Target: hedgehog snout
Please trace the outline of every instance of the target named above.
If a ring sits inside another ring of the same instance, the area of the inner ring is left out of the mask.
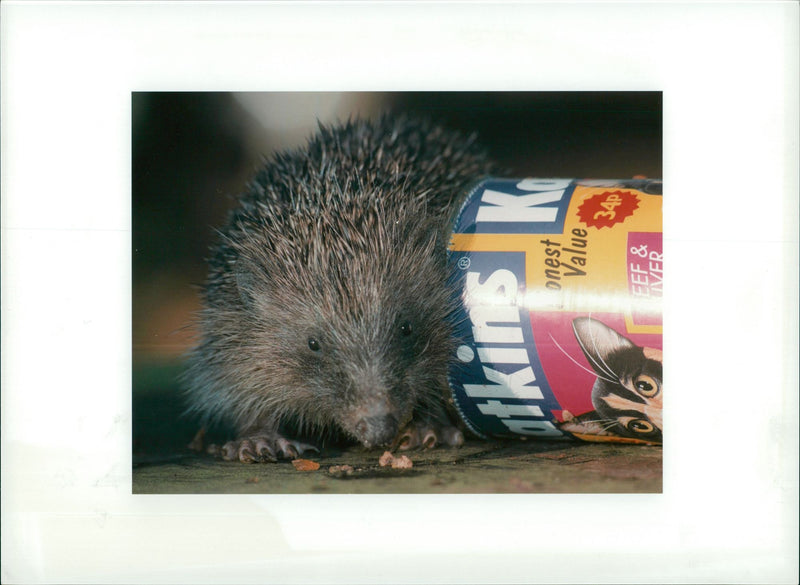
[[[341,425],[350,435],[367,448],[389,445],[396,436],[404,419],[403,414],[411,407],[403,397],[408,393],[398,393],[395,387],[396,383],[383,360],[375,356],[370,356],[361,360],[352,360],[349,373],[349,382],[344,398],[350,406],[339,420]]]
[[[397,434],[399,427],[397,418],[392,414],[387,413],[375,416],[366,416],[357,421],[354,428],[355,433],[359,440],[365,447],[370,448],[376,446],[387,446]]]

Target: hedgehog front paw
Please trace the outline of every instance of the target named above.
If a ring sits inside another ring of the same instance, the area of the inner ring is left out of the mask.
[[[293,440],[288,440],[279,434],[263,434],[237,439],[226,443],[221,447],[214,445],[209,446],[208,452],[227,461],[240,461],[244,463],[273,462],[280,460],[289,460],[298,458],[308,451],[320,452],[315,446]]]
[[[464,442],[464,435],[460,430],[453,426],[448,424],[426,423],[420,423],[413,421],[403,429],[395,440],[394,447],[400,450],[408,450],[416,448],[426,449],[430,449],[439,445],[453,447],[460,447]]]

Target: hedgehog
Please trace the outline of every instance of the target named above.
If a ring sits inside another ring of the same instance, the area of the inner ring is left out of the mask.
[[[384,115],[376,120],[358,119],[319,127],[304,147],[281,152],[266,160],[235,204],[210,251],[208,275],[202,290],[202,308],[197,318],[198,341],[190,353],[184,380],[189,411],[205,426],[223,423],[235,429],[235,439],[211,450],[226,460],[257,462],[296,458],[329,442],[342,440],[372,448],[421,448],[462,445],[464,437],[448,404],[448,370],[455,348],[453,313],[457,302],[446,253],[454,209],[471,184],[491,172],[493,165],[473,135],[464,135],[410,115]]]

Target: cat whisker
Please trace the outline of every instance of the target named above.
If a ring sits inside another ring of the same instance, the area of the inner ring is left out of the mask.
[[[590,338],[592,342],[594,351],[592,353],[595,358],[600,364],[602,370],[608,375],[617,379],[613,383],[617,384],[620,378],[613,370],[605,361],[602,357],[603,353],[596,343],[597,338],[593,335]],[[589,316],[591,319],[591,312]]]
[[[617,420],[613,419],[606,419],[605,421],[606,425],[601,425],[601,427],[603,431],[607,431],[611,429],[619,424]]]
[[[598,419],[583,420],[579,421],[583,424],[607,423],[608,423],[610,419],[602,418],[596,418]]]
[[[566,351],[562,348],[554,338],[552,334],[549,334],[551,340],[560,351],[573,362],[577,366],[593,376],[595,376],[613,384],[617,384],[619,380],[616,380],[603,376],[599,373],[584,366],[577,361]]]
[[[603,418],[600,418],[587,421],[582,421],[585,423],[595,423],[599,425],[602,430],[607,430],[611,428],[617,424],[617,422],[615,419]]]

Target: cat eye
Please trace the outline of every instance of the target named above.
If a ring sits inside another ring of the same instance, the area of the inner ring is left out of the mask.
[[[654,425],[648,421],[640,419],[634,419],[627,424],[628,429],[637,433],[651,433],[654,429]]]
[[[320,342],[316,339],[312,337],[308,337],[308,346],[312,351],[317,352],[321,350],[321,346]]]
[[[403,336],[407,336],[411,335],[412,331],[412,327],[410,321],[406,321],[401,324],[400,329],[401,333]]]
[[[658,392],[658,385],[652,377],[645,375],[639,375],[634,381],[634,387],[641,395],[649,398],[655,396]]]

